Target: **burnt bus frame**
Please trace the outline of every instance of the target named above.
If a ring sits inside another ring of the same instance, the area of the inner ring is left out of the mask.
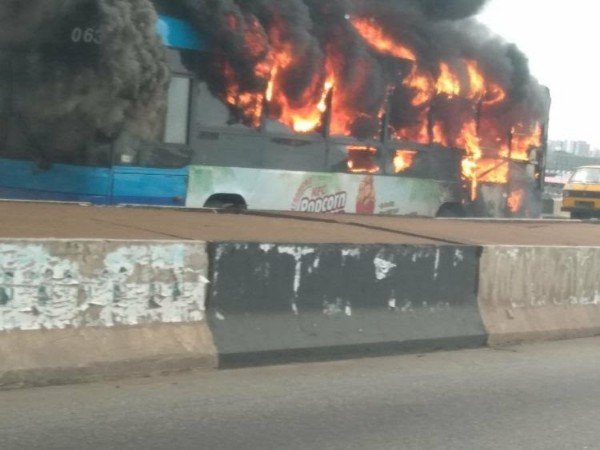
[[[323,163],[320,168],[310,172],[335,173],[352,173],[346,168],[328,166],[327,162],[331,160],[332,147],[347,147],[352,146],[369,148],[377,150],[374,160],[380,167],[380,171],[373,175],[412,178],[422,178],[456,183],[462,186],[462,180],[460,176],[460,161],[464,155],[465,151],[457,148],[445,148],[445,151],[454,153],[456,162],[448,165],[447,176],[439,177],[433,175],[412,173],[410,169],[402,173],[396,173],[390,169],[395,150],[399,149],[415,151],[420,154],[430,153],[437,156],[440,147],[435,144],[421,144],[410,141],[392,139],[389,130],[389,112],[384,113],[380,121],[379,138],[359,139],[349,136],[341,136],[330,133],[330,126],[332,115],[332,92],[328,97],[326,103],[327,107],[322,116],[322,124],[319,131],[306,134],[295,133],[291,130],[286,132],[275,132],[267,130],[268,116],[268,107],[263,108],[260,127],[256,128],[247,127],[243,130],[212,126],[199,126],[193,123],[192,110],[194,106],[193,93],[190,91],[190,113],[188,117],[188,144],[192,153],[202,153],[203,149],[190,145],[192,132],[202,136],[209,140],[217,139],[222,135],[264,137],[276,144],[292,147],[300,147],[308,143],[323,144]],[[184,50],[173,48],[167,48],[168,60],[171,69],[174,75],[191,79],[193,84],[201,82],[191,69],[187,68],[184,61],[197,52],[193,50]],[[241,162],[239,167],[262,169],[270,169],[269,165],[245,164]],[[295,170],[290,168],[280,170]],[[462,202],[463,198],[456,201]],[[390,104],[386,99],[386,105]]]
[[[396,173],[391,168],[395,150],[399,149],[415,151],[420,155],[430,154],[433,160],[441,160],[443,157],[439,150],[440,146],[433,143],[432,123],[436,111],[430,111],[428,124],[429,144],[420,144],[409,141],[391,139],[389,127],[389,103],[386,99],[385,111],[380,121],[379,139],[374,138],[361,140],[353,137],[333,135],[329,132],[332,115],[332,92],[327,99],[327,107],[322,116],[322,126],[318,133],[299,134],[292,131],[276,132],[267,130],[268,116],[268,106],[263,107],[260,127],[256,129],[248,127],[233,130],[217,126],[202,126],[194,123],[192,116],[194,107],[192,86],[189,99],[188,132],[188,149],[193,154],[202,154],[203,149],[189,143],[191,134],[196,133],[212,140],[219,139],[221,135],[263,137],[278,145],[293,147],[300,147],[304,145],[315,144],[323,146],[323,163],[320,167],[307,170],[311,172],[336,173],[351,173],[346,166],[330,166],[332,148],[354,146],[377,150],[373,158],[381,170],[373,175],[428,179],[455,184],[461,192],[456,198],[456,203],[465,206],[471,214],[480,215],[470,208],[475,205],[470,200],[469,183],[462,179],[460,161],[465,156],[465,150],[444,147],[445,154],[451,153],[455,155],[457,162],[449,163],[444,176],[436,176],[432,173],[415,173],[410,169],[401,173]],[[186,68],[184,54],[198,54],[198,51],[167,48],[170,65],[174,75],[190,78],[193,85],[201,81],[190,69]],[[536,195],[541,197],[544,182],[543,177],[547,147],[547,126],[548,122],[547,117],[543,125],[542,147],[538,149],[536,161],[523,162],[522,164],[536,166]],[[506,190],[504,208],[504,216],[509,217],[513,216],[508,207],[508,200],[512,188],[510,180],[513,162],[509,156],[505,162],[509,167],[509,183],[505,186]],[[233,165],[229,163],[223,165],[260,169],[271,169],[268,163],[258,164],[249,164],[241,161]],[[477,127],[481,124],[480,107],[476,112]],[[511,149],[513,137],[511,132],[507,138]],[[299,170],[292,168],[277,168],[279,170]],[[222,165],[218,163],[207,163],[207,165]]]

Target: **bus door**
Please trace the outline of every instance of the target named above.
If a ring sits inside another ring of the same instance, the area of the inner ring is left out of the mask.
[[[111,199],[112,204],[154,205],[161,206],[184,206],[187,192],[190,152],[188,148],[184,146],[137,142],[129,145],[120,142],[115,153],[115,163],[112,170]]]
[[[173,74],[169,88],[167,106],[163,125],[162,138],[153,142],[141,140],[125,132],[114,145],[113,177],[111,191],[111,203],[116,204],[127,204],[173,206],[184,206],[186,201],[189,165],[191,161],[191,151],[188,145],[191,78]]]
[[[113,178],[111,190],[111,204],[117,204],[171,206],[184,206],[186,197],[188,172],[187,168],[169,169],[118,165],[113,168]]]

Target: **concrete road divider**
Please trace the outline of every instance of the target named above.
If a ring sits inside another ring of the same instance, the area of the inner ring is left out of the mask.
[[[157,370],[216,365],[215,349],[205,318],[205,307],[208,264],[205,243],[134,241],[64,241],[10,240],[0,242],[0,386],[24,384],[52,384],[148,372]]]
[[[478,346],[485,344],[486,336],[477,306],[478,248],[453,246],[329,245],[282,245],[223,243],[211,245],[212,273],[208,318],[221,364],[231,365],[300,359],[333,359],[353,355],[372,355],[391,352]]]
[[[215,243],[166,241],[36,240],[0,240],[0,388],[24,385],[60,384],[199,368],[210,368],[303,360],[327,360],[351,357],[504,344],[527,340],[578,337],[600,334],[600,247],[485,247],[446,245],[390,245]]]
[[[482,316],[489,335],[489,343],[493,345],[512,343],[528,340],[586,337],[600,334],[600,247],[485,247],[481,258],[479,302]]]

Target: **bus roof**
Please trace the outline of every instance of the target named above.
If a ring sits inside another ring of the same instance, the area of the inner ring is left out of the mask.
[[[160,15],[158,21],[157,30],[166,46],[181,49],[202,51],[207,49],[207,45],[205,41],[197,31],[188,23],[180,19],[168,16]]]

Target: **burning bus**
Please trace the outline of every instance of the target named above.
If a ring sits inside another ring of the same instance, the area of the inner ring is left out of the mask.
[[[525,57],[470,18],[483,1],[449,2],[442,9],[425,0],[368,1],[364,0],[297,0],[205,1],[89,0],[72,3],[37,0],[29,10],[0,6],[0,193],[2,197],[85,201],[108,204],[143,204],[196,207],[245,207],[253,209],[435,216],[537,217],[544,173],[550,99],[548,91],[530,75]]]

